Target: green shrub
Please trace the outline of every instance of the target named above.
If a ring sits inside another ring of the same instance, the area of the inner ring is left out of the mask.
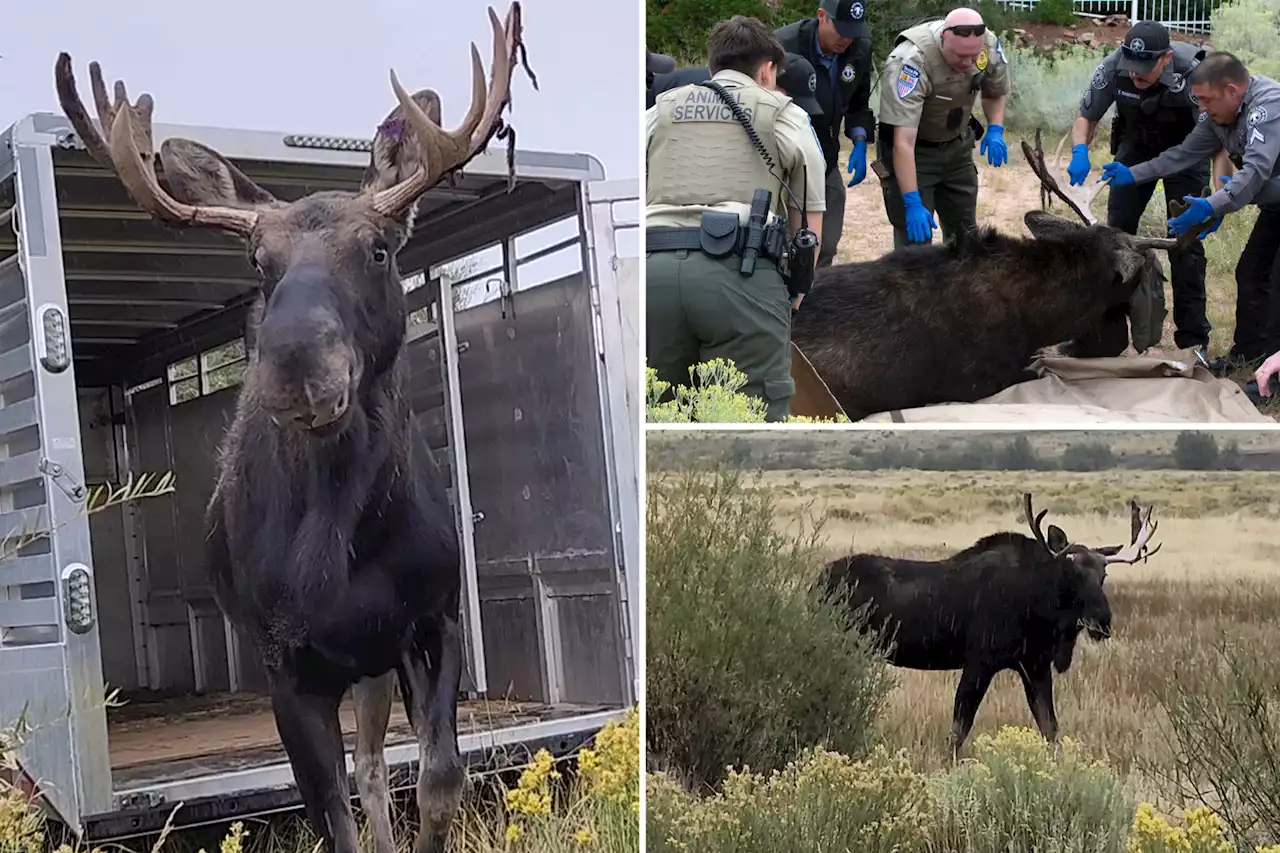
[[[742,772],[731,773],[719,794],[698,800],[662,774],[651,774],[647,783],[647,848],[652,851],[697,851],[701,853],[772,853],[789,850],[811,853],[912,853],[924,850],[929,824],[927,789],[923,777],[912,772],[904,755],[891,758],[880,748],[864,763],[843,755],[818,749],[808,750],[782,770],[768,776]]]
[[[730,360],[718,358],[692,366],[690,370],[691,385],[674,387],[658,378],[656,370],[646,367],[646,421],[652,423],[765,423],[766,405],[762,400],[740,393],[740,389],[746,385],[747,377]],[[848,422],[847,416],[841,416],[834,420],[790,415],[785,422],[804,423],[827,422]]]
[[[1006,125],[1021,132],[1030,140],[1037,128],[1042,130],[1046,157],[1051,167],[1054,152],[1062,136],[1066,134],[1079,114],[1079,105],[1096,66],[1106,54],[1078,45],[1063,45],[1048,55],[1038,54],[1034,49],[1005,44],[1002,48],[1010,64],[1011,89],[1006,108]],[[1108,117],[1099,127],[1100,132],[1109,129]],[[1064,147],[1064,162],[1069,155],[1070,141]],[[1095,169],[1099,163],[1095,154]],[[1094,148],[1099,148],[1099,142],[1095,141]]]
[[[781,768],[807,746],[823,745],[858,758],[874,745],[874,722],[893,684],[887,665],[872,649],[873,638],[843,628],[850,618],[835,602],[820,601],[810,590],[821,563],[819,548],[821,523],[802,518],[797,532],[784,534],[776,528],[778,514],[770,491],[746,487],[737,472],[720,471],[706,476],[690,473],[651,476],[647,494],[647,632],[646,694],[648,753],[697,785],[717,785],[729,767],[744,765],[766,772]]]
[[[1251,73],[1280,79],[1280,0],[1234,0],[1219,6],[1211,16],[1214,49],[1232,52],[1248,67]]]
[[[1135,806],[1119,778],[1101,762],[1089,762],[1070,738],[1063,738],[1057,751],[1036,732],[1024,727],[1003,727],[994,738],[986,734],[974,739],[975,759],[931,780],[936,820],[932,848],[940,853],[1003,853],[1014,850],[1047,853],[1122,853]]]

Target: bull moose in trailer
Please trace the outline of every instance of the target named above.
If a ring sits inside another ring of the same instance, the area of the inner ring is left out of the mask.
[[[1055,742],[1058,735],[1051,668],[1062,674],[1070,668],[1078,635],[1083,628],[1097,642],[1111,635],[1112,613],[1104,586],[1108,566],[1145,560],[1161,548],[1146,549],[1157,525],[1132,502],[1130,545],[1094,547],[1072,542],[1058,526],[1050,524],[1047,537],[1040,527],[1047,510],[1033,516],[1030,493],[1023,496],[1026,519],[1034,536],[1002,531],[982,538],[968,548],[942,561],[921,561],[861,553],[829,562],[819,583],[822,594],[847,604],[852,613],[862,615],[854,629],[874,632],[889,662],[898,667],[931,671],[962,670],[954,701],[951,737],[954,758],[967,738],[979,707],[995,675],[1006,668],[1015,671],[1021,679],[1031,713],[1043,737]]]
[[[1164,275],[1156,249],[1169,250],[1176,240],[1134,237],[1118,229],[1098,224],[1062,191],[1044,164],[1038,136],[1036,152],[1024,140],[1023,150],[1046,191],[1060,197],[1084,221],[1083,225],[1040,211],[1028,211],[1023,219],[1033,237],[1010,236],[986,226],[957,236],[952,243],[902,247],[872,261],[838,264],[818,271],[813,288],[793,319],[792,338],[851,421],[879,413],[949,402],[977,402],[1031,377],[1028,369],[1039,350],[1092,333],[1108,310],[1127,304],[1140,285],[1163,289]]]
[[[445,482],[411,413],[407,388],[407,301],[395,257],[411,233],[418,197],[483,151],[495,134],[514,145],[514,135],[502,119],[521,42],[521,6],[513,2],[504,23],[490,7],[494,60],[489,84],[476,46],[472,44],[473,100],[459,129],[441,129],[439,96],[428,88],[409,96],[391,71],[391,84],[399,104],[378,128],[359,192],[316,192],[290,203],[276,199],[220,154],[194,141],[170,137],[159,148],[165,186],[155,171],[149,94],[131,104],[122,81],[109,97],[96,61],[89,69],[102,134],[94,127],[77,93],[70,56],[62,52],[55,66],[56,87],[65,113],[95,159],[112,169],[139,207],[172,226],[218,229],[242,237],[261,288],[251,354],[232,422],[220,448],[217,482],[206,511],[207,570],[219,607],[256,650],[267,676],[276,725],[313,830],[337,853],[357,853],[357,832],[351,808],[338,709],[345,693],[352,688],[357,721],[356,784],[379,853],[394,853],[384,743],[397,680],[420,750],[417,798],[421,823],[415,853],[442,852],[465,783],[455,728],[462,663],[460,547]]]

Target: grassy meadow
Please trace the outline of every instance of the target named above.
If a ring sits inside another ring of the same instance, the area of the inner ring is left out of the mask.
[[[798,844],[794,849],[990,853],[1012,850],[1072,853],[1280,851],[1280,815],[1280,667],[1271,651],[1280,645],[1280,570],[1271,553],[1280,510],[1280,477],[1263,470],[1187,470],[1187,444],[1174,433],[1032,433],[1035,461],[1025,470],[929,470],[878,461],[915,452],[934,462],[963,449],[989,459],[1011,435],[860,432],[650,435],[647,619],[648,849],[756,851]],[[1109,567],[1106,584],[1113,614],[1112,637],[1099,644],[1082,635],[1070,670],[1053,678],[1061,741],[1051,747],[1036,732],[1020,681],[1012,671],[997,675],[956,765],[948,741],[958,672],[917,672],[885,665],[809,588],[826,560],[855,551],[938,560],[995,531],[1029,532],[1021,504],[1022,492],[1075,542],[1100,546],[1129,540],[1128,500],[1153,507],[1160,551],[1144,563]],[[1118,463],[1096,472],[1061,470],[1073,447],[1108,441]],[[1233,432],[1229,442],[1248,467],[1280,448],[1280,436]]]

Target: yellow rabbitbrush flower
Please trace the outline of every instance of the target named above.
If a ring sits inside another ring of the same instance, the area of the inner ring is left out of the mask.
[[[578,767],[584,782],[586,795],[622,803],[633,802],[638,810],[639,794],[639,716],[637,708],[630,708],[622,723],[611,721],[599,731],[595,738],[595,747],[581,749],[578,760]]]
[[[1221,823],[1218,817],[1212,810],[1203,807],[1186,812],[1184,816],[1186,828],[1174,827],[1156,813],[1153,804],[1143,802],[1136,809],[1128,845],[1129,853],[1234,853],[1235,847],[1223,837]]]
[[[559,779],[561,774],[554,769],[554,760],[549,751],[544,748],[538,750],[531,765],[523,771],[516,788],[508,790],[505,798],[508,811],[514,814],[533,816],[545,816],[551,814],[551,804],[550,779]]]

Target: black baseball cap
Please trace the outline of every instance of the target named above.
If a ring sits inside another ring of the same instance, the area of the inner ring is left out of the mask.
[[[672,57],[647,51],[647,73],[658,74],[664,74],[672,72],[676,66],[676,62]]]
[[[1144,74],[1150,73],[1163,55],[1170,50],[1171,45],[1168,31],[1164,25],[1156,21],[1142,21],[1133,25],[1128,31],[1120,48],[1121,54],[1118,61],[1118,69]]]
[[[812,116],[824,114],[814,95],[817,79],[815,69],[807,59],[800,55],[788,52],[786,56],[786,63],[777,73],[777,85],[799,106]]]
[[[845,39],[870,38],[870,29],[866,17],[867,12],[866,0],[822,0],[819,8],[825,12],[831,18],[838,33]]]

